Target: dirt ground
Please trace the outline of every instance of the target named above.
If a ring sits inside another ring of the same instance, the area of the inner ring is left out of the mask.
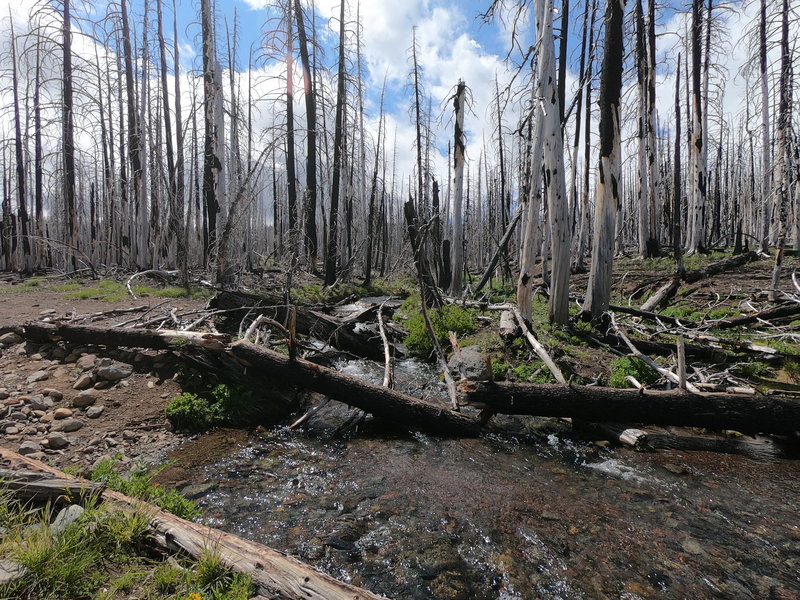
[[[103,458],[121,453],[125,462],[143,459],[149,463],[163,460],[164,453],[187,437],[173,432],[164,414],[165,401],[181,391],[179,383],[173,379],[180,364],[167,354],[150,351],[108,350],[62,343],[38,345],[12,340],[3,343],[0,360],[0,445],[15,451],[21,451],[60,467],[90,467]],[[205,300],[169,299],[146,297],[109,302],[90,298],[74,298],[75,294],[56,290],[46,281],[34,286],[26,286],[17,277],[8,277],[0,283],[0,327],[21,325],[30,320],[48,320],[118,309],[147,307],[138,311],[80,323],[104,326],[138,318],[149,319],[168,314],[175,307],[179,313],[204,307]],[[120,366],[119,371],[105,378],[98,376],[102,366]],[[90,393],[73,388],[83,376],[83,387],[87,382],[85,375],[91,376]],[[60,433],[64,441],[50,437]]]

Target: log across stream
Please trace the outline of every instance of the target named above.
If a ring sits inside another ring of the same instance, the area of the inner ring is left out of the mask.
[[[625,390],[587,386],[477,383],[468,381],[461,386],[462,399],[467,403],[478,404],[494,413],[578,418],[593,421],[635,422],[735,430],[750,433],[770,433],[794,436],[800,429],[800,400],[791,397],[709,393],[703,394]],[[29,323],[24,328],[25,336],[35,341],[64,339],[84,343],[91,339],[97,344],[159,348],[179,348],[212,355],[225,355],[227,367],[236,366],[243,376],[271,386],[298,386],[321,393],[390,421],[440,434],[476,435],[481,427],[479,419],[438,404],[366,382],[300,358],[292,358],[272,350],[243,341],[232,343],[226,336],[168,331],[155,332],[127,329]]]

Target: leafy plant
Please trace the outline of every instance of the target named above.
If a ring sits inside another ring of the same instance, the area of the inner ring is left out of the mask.
[[[256,404],[252,392],[246,388],[219,384],[214,387],[209,396],[188,392],[184,392],[168,401],[166,408],[166,415],[175,428],[182,431],[197,432],[205,431],[212,427],[239,422],[243,417],[254,413]]]
[[[632,376],[643,385],[653,384],[658,380],[659,376],[645,363],[641,360],[635,357],[621,357],[612,361],[610,365],[611,373],[609,384],[611,387],[622,388],[631,387],[631,384],[626,380],[626,376]]]

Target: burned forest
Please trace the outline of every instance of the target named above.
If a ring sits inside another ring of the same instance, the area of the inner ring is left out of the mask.
[[[0,217],[0,598],[82,600],[432,599],[436,600],[800,598],[800,90],[796,87],[800,9],[790,0],[619,0],[408,0],[246,0],[234,2],[22,0],[0,6],[0,125],[3,177]]]

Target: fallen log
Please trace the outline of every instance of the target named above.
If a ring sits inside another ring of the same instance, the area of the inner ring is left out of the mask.
[[[467,416],[444,407],[388,388],[373,385],[359,379],[302,359],[291,360],[288,356],[241,340],[230,347],[229,353],[247,368],[247,373],[254,371],[261,378],[272,378],[283,383],[300,386],[326,395],[377,416],[397,423],[443,434],[466,435],[475,435],[480,427]]]
[[[675,276],[663,286],[640,307],[642,311],[648,312],[666,303],[675,296],[680,287],[682,281],[691,284],[759,259],[758,253],[751,251],[746,253],[739,254],[695,270],[684,272],[681,277]]]
[[[754,251],[750,251],[708,265],[702,268],[685,272],[682,279],[687,283],[694,283],[715,275],[725,272],[733,268],[758,260],[760,257],[758,253]]]
[[[355,331],[356,321],[334,317],[302,306],[296,306],[296,329],[297,333],[314,337],[336,348],[358,356],[375,360],[383,360],[383,344],[379,335],[369,335]],[[280,322],[285,322],[288,315],[288,308],[281,299],[242,292],[231,292],[223,291],[216,294],[209,303],[209,308],[229,310],[241,309],[228,315],[235,315],[240,321],[249,312],[268,314],[273,319]]]
[[[792,302],[768,309],[760,311],[754,314],[727,320],[722,320],[716,323],[716,327],[722,329],[734,328],[739,326],[751,324],[761,320],[766,321],[773,319],[788,317],[800,314],[800,303]]]
[[[792,436],[800,432],[800,400],[777,396],[755,396],[719,393],[695,394],[687,392],[622,389],[593,386],[568,386],[464,381],[459,384],[462,400],[500,414],[508,414],[579,418],[590,421],[615,421],[625,423],[643,423],[733,430],[748,434],[767,433]]]
[[[377,416],[407,426],[416,427],[439,434],[456,435],[475,435],[480,427],[469,417],[436,404],[387,388],[373,385],[359,379],[299,358],[293,358],[245,341],[238,342],[229,347],[223,342],[230,341],[227,336],[194,332],[138,330],[81,326],[44,324],[36,322],[24,325],[24,336],[31,341],[43,342],[61,339],[79,343],[164,349],[178,349],[204,352],[206,356],[233,359],[236,365],[243,367],[247,378],[272,387],[297,386],[321,393]]]
[[[250,575],[259,593],[269,598],[288,600],[377,600],[382,598],[370,592],[335,579],[282,552],[213,528],[186,520],[139,500],[111,490],[103,490],[101,498],[116,508],[146,510],[150,516],[149,528],[153,539],[161,548],[171,551],[182,551],[196,558],[209,551],[216,553],[224,565],[233,571]],[[0,463],[7,469],[52,476],[56,482],[68,482],[73,486],[91,486],[91,482],[69,475],[45,464],[0,447]]]
[[[54,501],[60,498],[81,498],[85,496],[95,496],[102,492],[103,486],[94,482],[84,481],[78,481],[26,470],[13,470],[5,468],[0,468],[0,489],[11,493],[15,496],[27,500],[34,500],[42,502]]]
[[[64,324],[66,323],[51,324],[39,322],[29,322],[24,325],[24,335],[27,340],[38,343],[66,340],[77,344],[100,345],[112,347],[135,347],[161,350],[170,349],[177,349],[187,344],[214,351],[222,351],[230,341],[230,335],[187,331],[137,329]]]

